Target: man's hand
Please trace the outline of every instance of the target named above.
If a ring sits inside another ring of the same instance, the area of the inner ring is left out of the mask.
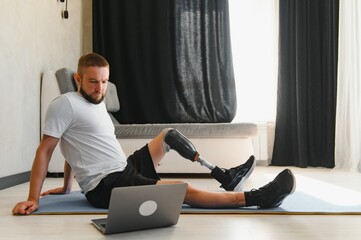
[[[27,215],[35,211],[39,206],[38,202],[34,201],[23,201],[25,202],[20,202],[16,204],[12,211],[13,214]]]
[[[42,193],[41,192],[41,196],[45,196],[51,194],[67,194],[71,192],[69,190],[68,192],[65,188],[64,190],[64,187],[60,187],[52,189],[51,189]]]

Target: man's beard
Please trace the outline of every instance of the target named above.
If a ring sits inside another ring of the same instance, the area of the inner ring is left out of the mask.
[[[101,95],[103,96],[99,99],[96,99],[91,96],[91,95],[86,93],[82,88],[81,86],[79,91],[86,100],[93,104],[98,104],[102,102],[104,98],[104,95]]]

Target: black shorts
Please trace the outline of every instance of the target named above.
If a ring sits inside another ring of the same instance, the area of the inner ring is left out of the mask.
[[[135,151],[132,155],[128,157],[127,161],[128,163],[124,171],[111,173],[101,180],[99,184],[92,190],[87,193],[86,197],[91,204],[96,207],[101,208],[108,208],[112,189],[116,187],[134,186],[143,185],[153,185],[157,183],[160,179],[155,170],[152,159],[149,152],[148,146],[147,145],[139,150]]]

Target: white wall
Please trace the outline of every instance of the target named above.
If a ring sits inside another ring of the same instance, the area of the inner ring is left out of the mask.
[[[65,5],[58,0],[0,0],[0,80],[1,84],[0,107],[0,177],[30,171],[35,151],[40,139],[40,95],[41,73],[47,70],[56,70],[62,67],[76,68],[77,61],[83,50],[83,34],[82,27],[83,11],[83,1],[91,0],[76,0],[68,2],[69,19],[62,19],[61,13]]]

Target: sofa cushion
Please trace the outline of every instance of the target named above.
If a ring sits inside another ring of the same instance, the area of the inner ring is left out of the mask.
[[[65,94],[64,93],[77,91],[77,87],[74,78],[74,74],[75,72],[67,68],[62,68],[55,72],[61,95],[62,94]]]
[[[116,87],[113,83],[109,82],[108,83],[107,91],[104,102],[105,100],[106,107],[108,112],[116,112],[120,110],[120,106]]]
[[[168,128],[174,128],[178,130],[183,134],[188,137],[193,138],[240,138],[253,137],[257,136],[258,132],[258,128],[257,124],[251,123],[184,123],[176,124],[115,124],[115,133],[118,139],[132,138],[145,139],[151,139],[158,135],[163,129]]]

